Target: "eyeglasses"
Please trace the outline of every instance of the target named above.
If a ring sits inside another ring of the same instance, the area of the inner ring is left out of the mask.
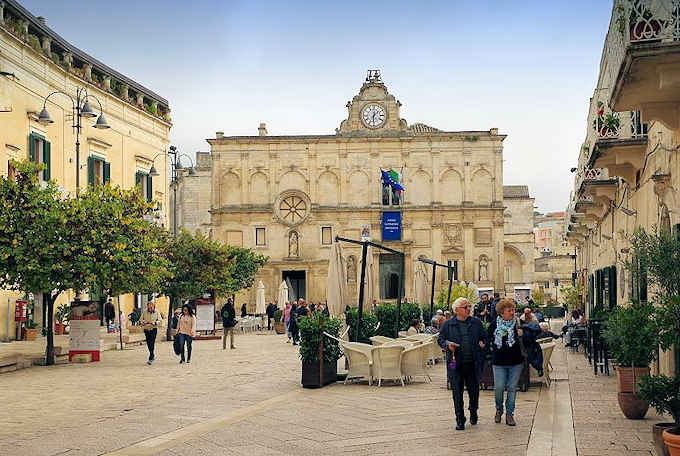
[[[468,310],[472,307],[468,305],[466,306],[461,306],[458,308],[466,309],[464,310]]]

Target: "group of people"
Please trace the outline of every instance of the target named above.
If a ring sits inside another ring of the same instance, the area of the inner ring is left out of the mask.
[[[495,293],[493,301],[485,294],[474,310],[468,299],[460,297],[454,301],[454,309],[455,317],[443,320],[439,329],[438,343],[446,353],[447,375],[452,391],[457,430],[465,429],[466,420],[463,397],[463,388],[467,389],[469,398],[469,412],[470,424],[474,425],[478,423],[479,385],[484,367],[486,350],[491,349],[496,411],[494,421],[500,423],[505,412],[505,423],[510,426],[516,426],[515,413],[516,392],[526,357],[534,367],[542,367],[542,354],[539,365],[533,363],[527,350],[531,344],[525,344],[525,339],[534,342],[549,331],[549,325],[541,327],[532,312],[525,313],[523,321],[515,315],[516,304],[514,300],[509,298],[502,299]],[[541,368],[538,375],[542,375]]]
[[[285,306],[282,313],[280,322],[284,323],[287,337],[287,343],[292,343],[294,345],[299,345],[299,325],[300,319],[313,313],[322,313],[329,316],[328,306],[322,303],[307,303],[303,298],[291,302],[287,301],[285,302]]]

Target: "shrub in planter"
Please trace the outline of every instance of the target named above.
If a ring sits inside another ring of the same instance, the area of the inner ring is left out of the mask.
[[[639,396],[653,406],[659,414],[670,414],[675,422],[669,423],[658,423],[653,426],[653,436],[654,444],[657,449],[658,454],[664,454],[665,438],[664,431],[673,429],[680,432],[680,377],[670,377],[663,375],[654,375],[650,376],[644,376],[639,383]],[[673,435],[669,433],[668,438],[672,439]]]
[[[365,312],[362,313],[362,318],[361,323],[359,326],[359,334],[357,339],[358,309],[354,308],[345,313],[346,323],[350,328],[348,335],[351,342],[360,342],[370,344],[370,337],[376,335],[376,327],[378,323],[378,318],[373,314]]]
[[[336,340],[323,336],[324,331],[335,337],[339,337],[342,321],[333,317],[327,317],[320,313],[315,313],[309,316],[302,318],[299,324],[300,338],[300,357],[302,361],[302,386],[308,388],[316,388],[337,381],[337,361],[341,355],[339,344]],[[319,355],[321,350],[321,358]]]
[[[380,304],[377,309],[375,315],[380,323],[380,326],[377,331],[377,335],[392,337],[396,337],[398,331],[403,331],[407,330],[410,324],[413,319],[420,319],[421,311],[418,304],[406,302],[401,304],[399,323],[397,326],[397,307],[395,304],[387,303]]]
[[[284,334],[285,332],[285,326],[283,322],[281,322],[281,318],[283,314],[283,312],[281,309],[277,309],[275,312],[273,317],[274,321],[274,328],[277,334]]]
[[[59,335],[64,334],[65,330],[65,326],[69,323],[70,319],[70,306],[66,304],[62,304],[57,307],[55,327],[55,334]]]
[[[644,375],[649,375],[649,364],[654,360],[657,344],[652,316],[655,308],[649,303],[644,304],[633,304],[628,307],[620,307],[611,312],[607,321],[607,326],[604,333],[611,354],[617,361],[618,365],[617,370],[618,396],[620,408],[626,417],[630,419],[642,419],[647,411],[648,405],[637,393],[636,383]]]

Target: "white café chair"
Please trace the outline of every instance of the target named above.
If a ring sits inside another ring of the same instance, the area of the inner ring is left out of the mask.
[[[412,377],[419,376],[425,376],[429,382],[432,382],[426,367],[429,350],[428,344],[419,344],[405,349],[401,355],[401,374],[408,382]]]
[[[373,372],[378,380],[378,386],[381,386],[382,379],[390,379],[399,380],[404,387],[403,377],[401,371],[401,355],[405,348],[403,345],[382,345],[373,348],[373,363],[374,367]]]

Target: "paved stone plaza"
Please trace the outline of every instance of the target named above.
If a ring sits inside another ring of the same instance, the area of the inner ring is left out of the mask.
[[[237,338],[237,351],[222,351],[219,341],[196,341],[191,365],[179,365],[169,343],[160,343],[155,365],[148,367],[144,348],[105,352],[101,363],[30,368],[0,376],[4,389],[13,393],[0,417],[0,454],[5,455],[185,455],[408,455],[448,454],[475,455],[653,455],[650,439],[653,410],[644,421],[627,421],[617,408],[614,377],[595,376],[581,353],[566,354],[559,343],[553,359],[555,381],[550,388],[535,386],[526,393],[518,393],[516,428],[493,424],[493,391],[481,391],[480,423],[461,432],[454,430],[451,395],[445,388],[445,374],[443,364],[430,369],[433,383],[416,382],[406,386],[335,385],[318,390],[305,390],[300,387],[300,367],[296,349],[285,342],[285,337],[271,334],[250,334]]]

